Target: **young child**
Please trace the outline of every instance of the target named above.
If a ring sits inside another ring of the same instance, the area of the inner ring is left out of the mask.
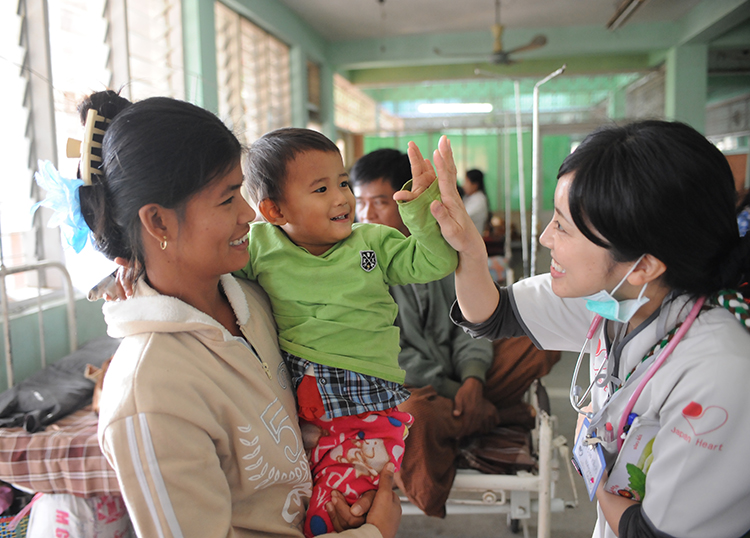
[[[369,224],[354,224],[355,201],[338,147],[323,135],[308,129],[284,128],[266,134],[252,145],[245,161],[248,189],[265,221],[251,224],[248,246],[251,261],[239,275],[258,281],[269,295],[279,332],[279,343],[296,390],[303,431],[312,431],[315,444],[310,456],[313,490],[304,530],[308,537],[334,530],[324,507],[336,488],[351,502],[376,485],[379,471],[391,460],[398,470],[411,417],[395,408],[409,396],[401,384],[405,375],[398,365],[399,333],[393,324],[398,310],[388,291],[388,286],[439,280],[456,269],[456,252],[446,243],[428,207],[438,194],[434,171],[412,143],[409,150],[413,178],[410,192],[400,193],[402,216],[412,235],[408,238],[391,227]]]

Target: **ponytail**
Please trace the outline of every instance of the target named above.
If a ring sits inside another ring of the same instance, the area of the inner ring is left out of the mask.
[[[122,257],[134,263],[132,250],[128,246],[124,232],[113,219],[113,212],[107,189],[106,179],[103,175],[94,175],[91,184],[79,188],[82,216],[92,232],[95,247],[107,257],[112,260],[116,257]],[[112,90],[95,93],[85,98],[78,106],[78,110],[82,125],[85,125],[88,111],[92,109],[107,120],[113,120],[119,112],[131,105],[129,101]],[[101,144],[104,136],[94,134],[95,141]],[[93,151],[101,158],[101,148]],[[101,126],[106,130],[109,123],[105,123]],[[81,168],[79,164],[78,176],[81,177]],[[96,167],[101,171],[101,161]]]
[[[726,288],[735,289],[747,283],[750,278],[750,234],[746,234],[745,236],[740,238],[734,246],[729,252],[718,268],[716,287],[722,289]]]

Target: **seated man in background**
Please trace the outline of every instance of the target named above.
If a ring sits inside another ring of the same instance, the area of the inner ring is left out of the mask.
[[[444,517],[446,500],[450,492],[457,468],[460,442],[472,434],[485,433],[499,425],[525,425],[533,428],[533,412],[521,399],[533,380],[547,374],[559,357],[559,352],[539,351],[526,336],[494,342],[473,339],[450,321],[449,311],[456,298],[452,274],[444,279],[426,284],[394,286],[389,291],[400,308],[395,324],[400,328],[400,365],[406,372],[405,384],[412,396],[398,408],[412,414],[415,420],[406,440],[404,460],[397,483],[412,503],[431,516]],[[356,197],[357,221],[392,226],[408,236],[409,232],[401,219],[393,195],[412,177],[408,156],[395,149],[380,149],[361,157],[350,170],[350,178]]]

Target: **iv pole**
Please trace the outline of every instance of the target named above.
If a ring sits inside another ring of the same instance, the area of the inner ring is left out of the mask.
[[[516,131],[517,140],[519,197],[520,222],[521,228],[523,271],[523,277],[529,276],[529,261],[528,234],[526,218],[525,183],[525,171],[523,155],[522,126],[520,104],[520,81],[514,80],[515,99]]]
[[[539,87],[547,82],[563,73],[566,68],[566,63],[563,66],[539,81],[534,85],[533,94],[532,137],[532,205],[531,228],[531,253],[530,270],[528,274],[533,277],[536,273],[536,260],[538,249],[538,238],[541,186],[541,180],[539,172],[539,162],[540,158],[539,151]]]

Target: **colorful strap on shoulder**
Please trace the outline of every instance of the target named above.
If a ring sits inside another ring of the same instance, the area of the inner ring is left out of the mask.
[[[738,290],[730,289],[726,289],[718,292],[713,298],[716,304],[726,309],[735,316],[736,319],[750,332],[750,307],[745,300],[743,295]]]
[[[750,305],[746,302],[742,293],[737,290],[730,289],[722,290],[712,297],[710,302],[715,306],[717,305],[726,309],[750,332]],[[643,362],[660,350],[664,348],[673,338],[683,322],[679,322],[656,344],[646,353],[639,363],[630,370],[621,384],[615,387],[615,392],[621,388],[622,384],[627,381],[637,368],[640,363]],[[708,305],[704,305],[703,309],[711,308]]]

